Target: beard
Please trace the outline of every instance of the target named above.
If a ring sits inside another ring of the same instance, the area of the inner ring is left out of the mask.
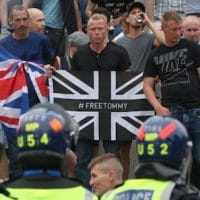
[[[18,27],[17,33],[21,35],[27,34],[29,32],[29,28],[24,26],[19,28]]]
[[[144,26],[143,25],[142,23],[138,23],[131,25],[131,28],[136,29],[140,29]]]

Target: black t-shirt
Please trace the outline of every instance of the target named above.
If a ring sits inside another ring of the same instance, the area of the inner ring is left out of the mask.
[[[129,69],[130,62],[129,59],[127,51],[121,46],[118,45],[111,42],[109,42],[105,48],[99,54],[95,52],[91,49],[89,44],[83,46],[78,49],[77,53],[73,56],[72,63],[72,70],[77,70],[98,71],[123,71]]]
[[[98,7],[102,7],[107,9],[111,14],[114,17],[112,18],[116,18],[120,16],[127,11],[127,5],[135,1],[133,0],[91,0],[91,2],[96,3]]]
[[[145,68],[144,73],[144,77],[154,77],[158,75],[161,81],[162,103],[166,106],[175,106],[177,105],[191,107],[195,106],[200,106],[200,82],[198,77],[197,68],[200,67],[200,46],[193,42],[185,39],[181,39],[177,45],[173,47],[168,47],[163,44],[153,50],[150,55]]]

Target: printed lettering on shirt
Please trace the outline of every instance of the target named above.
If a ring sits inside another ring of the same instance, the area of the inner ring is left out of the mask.
[[[162,78],[162,87],[180,84],[190,84],[191,81],[190,80],[187,67],[188,68],[194,63],[187,63],[186,56],[187,58],[187,53],[188,49],[185,48],[177,50],[168,52],[168,53],[157,56],[154,57],[154,61],[157,66],[159,66],[161,72]]]

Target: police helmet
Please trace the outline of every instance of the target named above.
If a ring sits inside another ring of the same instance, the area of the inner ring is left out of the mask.
[[[162,163],[178,169],[180,169],[184,159],[187,155],[188,149],[188,134],[186,128],[177,120],[173,118],[166,116],[153,116],[146,120],[144,124],[140,128],[138,133],[137,142],[137,151],[140,163],[151,162]]]
[[[26,113],[20,118],[17,133],[17,141],[19,149],[19,160],[25,168],[33,168],[33,166],[43,168],[47,165],[46,167],[51,168],[56,168],[59,166],[56,164],[63,162],[64,156],[65,158],[66,149],[70,144],[70,135],[76,131],[77,127],[75,122],[69,114],[60,106],[56,104],[45,103],[43,104],[39,104],[34,106]]]

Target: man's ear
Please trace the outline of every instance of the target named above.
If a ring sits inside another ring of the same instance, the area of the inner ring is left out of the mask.
[[[110,170],[108,174],[109,178],[109,179],[113,179],[115,174],[115,171],[114,170]]]
[[[12,25],[12,21],[10,17],[9,16],[8,21],[9,25],[13,26]]]
[[[110,21],[107,25],[106,23],[106,30],[109,30],[111,26],[111,25]]]
[[[125,19],[126,23],[128,23],[129,25],[130,21],[129,17],[128,15]]]

